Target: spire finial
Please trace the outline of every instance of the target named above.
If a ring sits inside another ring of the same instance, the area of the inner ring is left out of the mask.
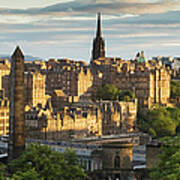
[[[19,46],[17,46],[12,56],[13,57],[20,57],[24,58],[24,56]]]
[[[101,37],[101,13],[99,11],[98,15],[97,26],[97,37]]]

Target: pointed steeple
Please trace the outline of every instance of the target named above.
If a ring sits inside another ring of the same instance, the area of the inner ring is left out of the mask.
[[[105,43],[103,37],[102,39],[101,28],[101,13],[98,13],[97,18],[97,29],[96,36],[93,42],[92,58],[92,60],[98,59],[100,58],[104,58],[105,56]]]
[[[98,15],[97,26],[97,35],[95,36],[100,37],[101,37],[101,13],[99,11]]]
[[[24,56],[19,46],[17,46],[12,56],[12,58],[15,57],[24,58]]]

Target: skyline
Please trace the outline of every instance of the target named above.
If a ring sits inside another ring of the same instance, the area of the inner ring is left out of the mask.
[[[106,56],[115,57],[120,57],[124,59],[133,59],[139,50],[145,49],[145,55],[149,58],[160,55],[163,56],[180,56],[179,50],[180,48],[180,21],[178,17],[180,14],[180,2],[177,0],[150,1],[144,0],[115,0],[111,1],[107,0],[92,0],[84,1],[80,0],[68,1],[63,1],[51,0],[45,3],[45,0],[41,0],[40,2],[33,1],[29,4],[21,1],[22,0],[17,0],[10,4],[10,0],[2,3],[0,0],[0,23],[1,27],[0,38],[1,41],[0,46],[0,54],[12,54],[15,46],[19,45],[23,50],[26,55],[31,55],[40,57],[47,59],[54,57],[57,58],[61,58],[65,57],[77,60],[84,60],[89,62],[91,54],[93,38],[95,37],[96,29],[96,13],[100,11],[102,14],[102,33],[105,40],[106,48]],[[19,3],[21,6],[17,7]]]

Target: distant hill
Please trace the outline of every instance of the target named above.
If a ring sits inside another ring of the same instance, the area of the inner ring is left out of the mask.
[[[37,60],[41,60],[43,59],[39,57],[35,57],[30,55],[25,55],[25,61],[30,61]],[[7,55],[0,55],[0,59],[10,59],[11,57]]]

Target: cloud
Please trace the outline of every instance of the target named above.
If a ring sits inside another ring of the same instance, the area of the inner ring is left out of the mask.
[[[163,46],[180,46],[180,42],[169,42],[165,43],[160,44]]]
[[[137,38],[142,37],[140,38],[147,37],[164,37],[172,35],[173,34],[167,33],[137,33],[131,34],[133,33],[129,33],[125,34],[116,34],[110,35],[111,37],[116,38]]]
[[[72,15],[78,15],[82,13],[88,13],[92,14],[96,13],[100,11],[106,14],[143,14],[162,13],[171,10],[175,9],[180,4],[179,0],[163,0],[152,2],[145,0],[73,0],[75,1],[66,2],[53,5],[42,8],[20,9],[0,9],[0,14],[13,14],[20,15],[24,14],[29,15],[47,15],[47,14],[63,16]]]

